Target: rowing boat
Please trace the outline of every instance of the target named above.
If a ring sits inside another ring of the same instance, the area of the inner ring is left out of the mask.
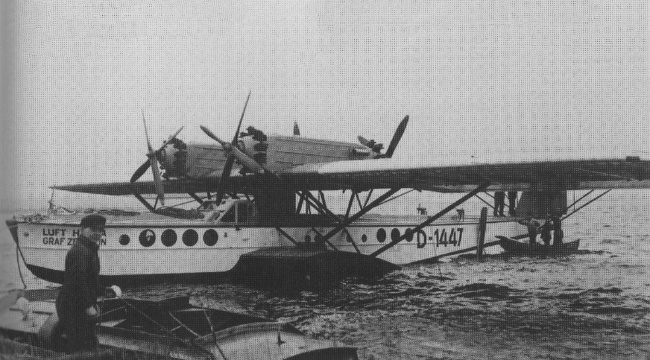
[[[500,240],[499,244],[507,254],[524,255],[562,255],[574,252],[578,250],[580,240],[565,243],[558,245],[545,245],[537,243],[532,245],[527,242],[522,242],[503,236],[495,236]]]

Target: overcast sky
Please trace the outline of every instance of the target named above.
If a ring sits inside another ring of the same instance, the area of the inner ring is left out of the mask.
[[[197,127],[204,124],[226,139],[233,134],[248,91],[253,91],[243,126],[253,125],[269,133],[291,134],[293,123],[297,121],[304,136],[355,142],[357,134],[388,143],[398,122],[408,113],[412,119],[394,157],[409,162],[428,157],[491,153],[551,153],[561,157],[577,154],[600,156],[639,155],[650,158],[648,105],[649,69],[649,9],[646,1],[471,1],[156,1],[63,1],[17,1],[13,22],[5,29],[14,41],[15,111],[3,125],[3,208],[43,208],[50,196],[48,185],[128,180],[135,169],[145,160],[146,144],[140,111],[146,115],[153,144],[158,144],[183,124],[185,128],[179,137],[186,141],[210,141]]]

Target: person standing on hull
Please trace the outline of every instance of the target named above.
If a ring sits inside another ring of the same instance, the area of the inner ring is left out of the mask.
[[[494,203],[495,201],[494,210],[494,216],[504,216],[505,196],[505,192],[501,191],[497,191],[494,195]]]
[[[516,210],[515,212],[516,207],[517,193],[517,191],[508,191],[507,196],[508,196],[509,204],[509,215],[512,216],[516,216]]]
[[[103,234],[106,220],[103,216],[92,214],[83,218],[80,223],[81,230],[77,239],[66,255],[65,266],[64,282],[56,301],[56,309],[63,332],[67,335],[66,353],[73,353],[81,351],[97,351],[98,341],[95,328],[95,323],[98,315],[97,298],[103,291],[99,284],[98,278],[100,270],[100,264],[98,252]]]

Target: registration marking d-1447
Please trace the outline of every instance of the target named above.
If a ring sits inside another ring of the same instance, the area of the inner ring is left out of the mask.
[[[436,247],[440,247],[442,245],[446,247],[448,246],[459,247],[461,246],[464,228],[460,227],[448,229],[447,228],[437,229],[433,232],[433,236],[427,236],[424,231],[420,230],[417,235],[417,248],[423,248],[427,244],[427,240],[431,241],[435,240]]]

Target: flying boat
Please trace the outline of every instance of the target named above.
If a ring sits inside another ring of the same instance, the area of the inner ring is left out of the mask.
[[[571,207],[580,209],[614,189],[650,188],[650,161],[634,156],[619,158],[522,158],[515,155],[496,161],[429,158],[430,154],[416,154],[408,161],[397,161],[392,157],[407,127],[409,116],[402,118],[385,152],[383,145],[360,136],[357,143],[301,137],[296,124],[293,136],[269,135],[251,126],[242,131],[241,126],[250,96],[249,92],[233,137],[227,141],[215,135],[208,126],[200,126],[211,142],[187,143],[178,138],[181,128],[155,149],[149,140],[146,121],[142,114],[147,144],[147,158],[127,182],[62,185],[52,186],[57,190],[107,195],[134,195],[149,212],[138,214],[109,213],[100,254],[103,266],[100,276],[113,283],[198,280],[209,281],[237,273],[282,277],[298,274],[300,278],[323,279],[356,272],[378,274],[409,264],[434,261],[442,257],[477,250],[496,243],[484,241],[498,236],[516,237],[526,229],[516,221],[529,217],[544,218],[550,214],[567,217]],[[6,220],[24,262],[30,271],[39,278],[58,283],[63,281],[65,254],[79,234],[78,223],[84,213],[67,213],[41,216],[20,216]],[[425,210],[414,216],[381,216],[370,212],[413,190],[458,194],[457,200],[429,215]],[[516,191],[519,195],[514,216],[488,216],[487,209],[476,215],[456,216],[452,213],[471,198],[496,191]],[[345,213],[336,215],[328,205],[326,192],[335,190],[350,194]],[[164,205],[167,194],[186,194],[197,203],[192,209]],[[589,202],[582,197],[570,205],[567,200],[567,190],[601,191]],[[150,168],[153,178],[147,181],[140,180]]]

